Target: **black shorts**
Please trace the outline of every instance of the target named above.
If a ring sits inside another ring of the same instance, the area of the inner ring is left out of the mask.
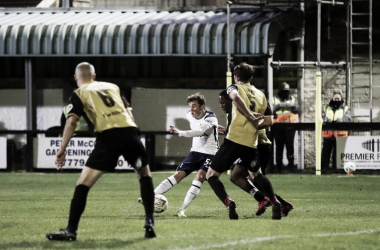
[[[184,171],[186,174],[186,176],[193,172],[201,169],[207,172],[208,169],[215,155],[211,155],[197,152],[190,152],[186,159],[178,166],[176,170],[179,171]]]
[[[96,170],[114,172],[117,162],[120,156],[123,155],[124,159],[134,168],[148,165],[147,155],[144,147],[138,135],[138,129],[134,127],[128,127],[124,128],[117,128],[104,131],[97,135],[95,147],[85,165]]]
[[[225,140],[216,154],[212,162],[210,167],[217,172],[221,173],[231,168],[232,165],[235,164],[242,166],[252,172],[256,172],[259,168],[259,165],[256,163],[258,159],[258,153],[257,149],[238,144],[227,139],[223,139]]]

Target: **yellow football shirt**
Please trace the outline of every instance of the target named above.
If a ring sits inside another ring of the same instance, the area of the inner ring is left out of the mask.
[[[93,124],[96,132],[102,132],[102,131],[114,128],[133,127],[137,127],[132,118],[126,110],[126,108],[121,98],[119,87],[115,84],[104,82],[99,82],[95,81],[95,82],[84,84],[74,92],[70,99],[68,117],[74,115],[80,118],[85,113],[90,122]]]
[[[228,132],[226,136],[227,139],[239,144],[253,148],[257,148],[258,140],[257,141],[258,135],[256,127],[259,125],[257,120],[255,126],[243,115],[239,112],[235,104],[233,102],[232,109],[232,115],[230,127]],[[232,89],[236,89],[249,110],[260,113],[264,115],[272,115],[268,106],[267,100],[263,92],[259,90],[255,87],[249,83],[239,83],[230,86],[227,90],[227,93],[230,93]]]

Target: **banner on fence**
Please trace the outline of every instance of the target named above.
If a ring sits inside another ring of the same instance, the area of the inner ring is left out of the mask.
[[[346,137],[337,137],[337,148],[336,152],[337,164],[337,168],[342,168],[346,162],[354,162],[357,169],[380,169],[380,136],[350,136]]]
[[[61,145],[62,138],[34,138],[34,167],[40,169],[52,169],[56,168],[55,163],[55,157],[58,152]],[[95,145],[95,138],[72,138],[69,143],[68,147],[66,149],[66,160],[65,164],[64,169],[82,169],[85,165],[85,164]],[[116,170],[133,170],[133,168],[127,163],[121,155],[118,161],[117,165]]]
[[[2,157],[0,157],[0,169],[6,169],[7,167],[7,138],[5,137],[0,137],[0,152],[2,152]]]

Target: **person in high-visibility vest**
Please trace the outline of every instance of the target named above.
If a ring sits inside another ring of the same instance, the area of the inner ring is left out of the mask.
[[[322,118],[324,122],[330,123],[334,123],[351,122],[352,119],[350,109],[347,105],[345,105],[340,92],[334,92],[332,100],[330,101],[328,105],[323,106],[322,111]],[[322,131],[323,143],[321,163],[321,170],[325,171],[329,169],[331,153],[333,158],[332,165],[332,169],[336,171],[336,138],[341,136],[345,137],[348,136],[348,131],[334,130],[336,131],[330,130],[326,131]]]
[[[299,107],[297,99],[294,96],[290,95],[290,87],[288,83],[282,82],[279,87],[278,93],[273,99],[273,103],[274,123],[297,123],[298,119],[297,115],[299,112]],[[296,130],[294,129],[280,128],[282,129],[273,129],[273,135],[275,140],[276,146],[276,164],[278,173],[282,173],[283,163],[283,154],[284,146],[286,146],[287,155],[288,163],[288,167],[291,171],[295,167],[294,162],[294,141]]]

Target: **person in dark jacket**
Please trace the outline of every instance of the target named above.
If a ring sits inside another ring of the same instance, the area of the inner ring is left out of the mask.
[[[278,94],[274,97],[273,101],[273,105],[274,123],[297,123],[297,115],[299,112],[299,106],[297,100],[294,96],[290,95],[290,87],[286,82],[282,82],[279,87]],[[274,129],[273,134],[276,145],[276,162],[277,170],[280,174],[282,172],[283,164],[283,152],[285,145],[286,147],[288,164],[288,168],[293,171],[294,165],[294,141],[296,130],[294,129],[282,128],[280,129]]]

